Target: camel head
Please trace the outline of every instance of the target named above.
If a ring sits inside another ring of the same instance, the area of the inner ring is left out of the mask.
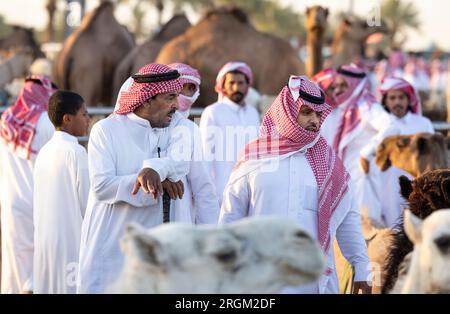
[[[359,43],[363,44],[367,38],[371,35],[375,33],[387,33],[388,29],[385,22],[381,20],[379,25],[372,25],[374,26],[369,25],[367,21],[358,17],[351,15],[343,17],[342,21],[337,31],[344,33],[348,39],[359,42]]]
[[[381,170],[385,171],[392,165],[406,171],[415,177],[417,177],[426,172],[431,170],[447,168],[447,148],[442,134],[420,133],[412,135],[398,135],[385,138],[377,148],[376,157],[376,163]]]
[[[450,209],[444,209],[433,213],[423,221],[409,211],[405,211],[404,226],[407,236],[414,243],[414,248],[411,263],[403,291],[409,293],[450,293]]]
[[[431,171],[430,171],[411,181],[405,176],[401,176],[399,179],[401,194],[408,202],[409,208],[413,214],[421,219],[424,219],[430,215],[434,211],[446,208],[450,208],[450,169],[440,169]]]
[[[327,8],[324,8],[320,6],[316,5],[317,6],[309,7],[306,9],[306,13],[305,28],[306,28],[308,32],[314,31],[318,31],[323,32],[325,29],[327,24],[328,10]]]
[[[317,280],[324,270],[324,259],[320,246],[295,223],[284,218],[266,217],[252,217],[229,225],[219,226],[197,226],[175,223],[167,224],[148,230],[136,225],[130,225],[126,230],[121,246],[125,256],[123,272],[114,286],[120,288],[117,292],[140,293],[275,293],[285,286],[297,285]]]

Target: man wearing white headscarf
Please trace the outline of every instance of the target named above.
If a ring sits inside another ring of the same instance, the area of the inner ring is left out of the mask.
[[[219,201],[221,203],[223,191],[233,168],[237,160],[239,152],[244,148],[247,143],[257,137],[260,120],[258,111],[253,107],[248,105],[245,100],[249,88],[253,82],[253,78],[251,70],[245,63],[239,62],[229,62],[222,67],[216,79],[216,84],[215,89],[218,94],[218,101],[210,106],[206,107],[202,114],[200,124],[200,130],[203,144],[204,156],[207,162],[208,168],[214,183]]]

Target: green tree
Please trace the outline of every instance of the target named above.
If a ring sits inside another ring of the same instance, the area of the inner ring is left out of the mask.
[[[388,24],[390,31],[390,43],[391,47],[397,46],[401,46],[406,40],[406,36],[405,31],[408,29],[419,30],[420,28],[419,13],[413,3],[396,0],[385,0],[381,7],[381,16]]]

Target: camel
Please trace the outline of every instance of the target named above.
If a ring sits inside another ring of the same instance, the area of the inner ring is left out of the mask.
[[[320,6],[314,6],[306,9],[306,13],[305,28],[307,32],[307,54],[306,73],[308,77],[312,77],[316,73],[320,71],[323,67],[322,46],[323,48],[324,35],[327,23],[328,9],[324,8]]]
[[[332,59],[333,67],[338,67],[341,65],[353,62],[358,58],[363,55],[364,47],[366,39],[371,35],[378,32],[385,33],[387,32],[387,28],[382,22],[380,26],[369,26],[366,21],[354,16],[349,15],[343,19],[337,28],[334,37],[332,45],[332,53],[333,57]]]
[[[434,212],[439,211],[443,209],[450,208],[450,169],[441,169],[427,172],[421,176],[411,181],[405,176],[401,176],[399,180],[401,189],[401,194],[408,202],[410,212],[423,221]],[[403,224],[400,224],[393,233],[385,262],[383,266],[384,270],[384,275],[382,289],[382,293],[389,293],[394,288],[397,281],[399,282],[398,286],[404,286],[406,272],[411,255],[409,255],[413,250],[413,244],[408,237]],[[398,288],[393,292],[400,292]]]
[[[384,139],[377,149],[376,156],[376,164],[383,172],[392,165],[396,167],[404,170],[409,173],[414,177],[418,177],[426,172],[431,170],[447,168],[447,147],[443,136],[438,133],[434,134],[428,133],[419,133],[412,135],[401,135],[391,136]]]
[[[19,51],[10,57],[0,64],[0,89],[4,89],[5,85],[12,81],[13,79],[23,77],[27,74],[29,70],[33,60],[31,51]]]
[[[12,50],[13,52],[18,49],[23,49],[30,50],[32,53],[33,60],[37,58],[43,58],[45,57],[44,53],[40,50],[39,45],[36,41],[32,29],[14,25],[12,27],[12,31],[7,37],[0,39],[0,55],[9,56]]]
[[[433,213],[423,221],[408,210],[405,211],[404,228],[409,239],[414,245],[414,249],[410,254],[405,277],[398,281],[391,293],[414,294],[445,293],[450,293],[450,209],[443,209]]]
[[[121,25],[116,20],[113,14],[113,4],[108,1],[102,1],[98,7],[84,17],[79,28],[68,37],[64,43],[62,48],[55,61],[54,68],[54,76],[56,84],[61,88],[72,90],[80,94],[89,106],[94,106],[102,104],[108,106],[112,106],[112,90],[114,73],[117,66],[131,49],[134,47],[134,40],[132,35]]]
[[[304,67],[295,51],[288,42],[275,36],[259,32],[251,25],[246,14],[237,8],[219,8],[208,12],[197,24],[191,27],[183,34],[169,41],[161,50],[156,60],[157,63],[168,64],[174,62],[180,62],[188,64],[199,70],[202,77],[201,92],[200,96],[196,103],[197,106],[205,107],[218,99],[214,91],[215,79],[220,68],[229,61],[239,61],[246,62],[252,69],[254,76],[254,88],[262,94],[273,95],[277,94],[286,83],[291,74],[299,75],[304,73]]]
[[[176,15],[165,24],[157,34],[142,44],[136,47],[130,52],[126,56],[120,63],[117,68],[114,75],[114,86],[113,97],[116,97],[119,90],[123,82],[132,74],[138,71],[143,66],[154,61],[164,44],[173,38],[184,33],[191,24],[184,14]]]
[[[228,225],[214,226],[196,226],[179,223],[166,224],[147,230],[137,225],[128,225],[121,243],[121,248],[125,256],[123,269],[117,280],[107,290],[112,293],[180,293],[184,294],[223,293],[243,294],[254,293],[276,293],[286,286],[294,286],[317,281],[325,268],[325,259],[321,249],[317,242],[294,222],[286,218],[274,217],[250,217]]]

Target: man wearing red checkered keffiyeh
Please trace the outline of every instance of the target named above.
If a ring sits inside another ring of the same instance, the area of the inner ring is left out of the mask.
[[[372,139],[369,144],[365,146],[362,155],[367,156],[368,161],[374,159],[378,145],[388,136],[401,135],[411,135],[421,132],[434,133],[434,129],[430,120],[421,114],[421,104],[419,96],[414,87],[404,79],[396,77],[386,77],[383,81],[380,87],[381,102],[386,111],[390,113],[391,126]],[[412,178],[410,174],[393,166],[379,174],[377,179],[376,172],[370,172],[369,175],[378,181],[378,188],[383,192],[383,196],[380,200],[381,206],[381,210],[377,219],[381,227],[395,227],[405,207],[400,192],[400,187],[398,183],[399,177],[402,175]]]
[[[262,215],[282,215],[296,221],[318,241],[326,256],[326,268],[318,283],[299,287],[289,287],[282,292],[292,293],[339,293],[333,250],[333,242],[336,237],[345,256],[356,269],[355,282],[355,289],[360,288],[367,292],[369,288],[366,281],[370,279],[369,261],[367,255],[367,249],[361,232],[359,211],[354,206],[353,195],[349,183],[349,175],[340,160],[319,132],[321,125],[331,109],[325,101],[325,94],[317,85],[303,76],[290,76],[288,86],[284,87],[264,117],[260,129],[260,136],[246,146],[232,173],[226,188],[219,221],[226,224],[247,216]]]
[[[189,209],[179,205],[184,194],[182,181],[189,171],[192,146],[189,135],[187,120],[178,111],[177,97],[182,88],[178,72],[164,65],[158,64],[149,64],[144,66],[121,88],[117,107],[113,114],[95,124],[90,133],[88,156],[91,191],[82,227],[80,251],[78,293],[103,293],[116,278],[122,269],[123,257],[119,244],[128,223],[138,223],[148,229],[163,223],[162,191],[170,187],[170,221],[192,222]],[[174,125],[181,128],[181,132],[176,132]]]
[[[15,104],[7,109],[1,117],[0,134],[0,180],[1,192],[0,196],[1,208],[2,254],[2,278],[1,289],[2,293],[22,293],[32,291],[33,267],[33,170],[36,156],[41,148],[53,136],[54,128],[48,117],[47,111],[49,98],[56,89],[48,78],[44,76],[31,76],[26,79],[23,87]]]

